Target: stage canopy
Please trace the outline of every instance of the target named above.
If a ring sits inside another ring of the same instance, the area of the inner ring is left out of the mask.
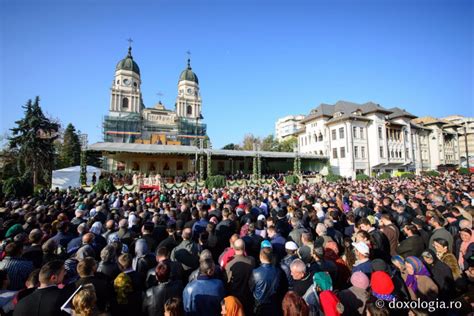
[[[60,189],[66,189],[70,186],[76,188],[81,186],[80,180],[80,176],[81,166],[73,166],[66,168],[52,171],[52,184],[51,186],[53,190],[57,187]],[[99,168],[92,166],[87,166],[87,184],[89,185],[91,184],[92,176],[95,171],[97,180],[103,170]]]

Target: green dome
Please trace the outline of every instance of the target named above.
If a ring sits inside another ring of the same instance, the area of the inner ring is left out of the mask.
[[[129,47],[128,53],[126,57],[120,61],[118,63],[116,67],[116,71],[119,70],[129,70],[134,72],[140,75],[140,71],[139,67],[135,61],[133,59],[131,52],[131,47]]]
[[[188,59],[188,61],[187,68],[181,73],[179,81],[185,80],[190,81],[192,81],[198,84],[199,83],[197,75],[193,72],[191,67],[190,64],[190,59]]]

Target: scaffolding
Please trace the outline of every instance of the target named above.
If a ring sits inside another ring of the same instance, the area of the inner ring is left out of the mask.
[[[207,129],[207,125],[200,122],[196,120],[184,118],[180,118],[178,122],[178,129],[179,133],[178,137],[183,145],[193,145],[194,142],[194,138],[201,138],[206,136]]]
[[[103,122],[104,142],[111,142],[134,143],[136,139],[141,139],[141,131],[142,119],[140,114],[136,113],[131,113],[124,116],[105,116]]]

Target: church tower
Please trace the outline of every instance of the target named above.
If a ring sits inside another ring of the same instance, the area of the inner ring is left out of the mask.
[[[142,100],[141,87],[140,70],[137,64],[134,60],[131,52],[132,48],[129,45],[128,53],[126,57],[120,61],[117,64],[111,90],[111,97],[109,111],[111,112],[140,113],[144,106]]]
[[[193,72],[190,63],[190,59],[188,59],[187,68],[181,73],[178,84],[178,94],[176,102],[176,108],[177,116],[182,118],[193,119],[199,119],[201,116],[201,98],[199,88],[199,83],[197,75]]]

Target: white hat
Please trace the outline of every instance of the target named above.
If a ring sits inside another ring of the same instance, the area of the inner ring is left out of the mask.
[[[289,241],[285,243],[285,249],[292,250],[293,250],[293,251],[298,249],[298,245],[296,243],[292,241]]]
[[[257,218],[258,221],[265,221],[265,216],[262,214],[260,214]]]
[[[370,250],[367,244],[363,242],[353,242],[352,244],[355,248],[356,249],[361,253],[369,256]]]

